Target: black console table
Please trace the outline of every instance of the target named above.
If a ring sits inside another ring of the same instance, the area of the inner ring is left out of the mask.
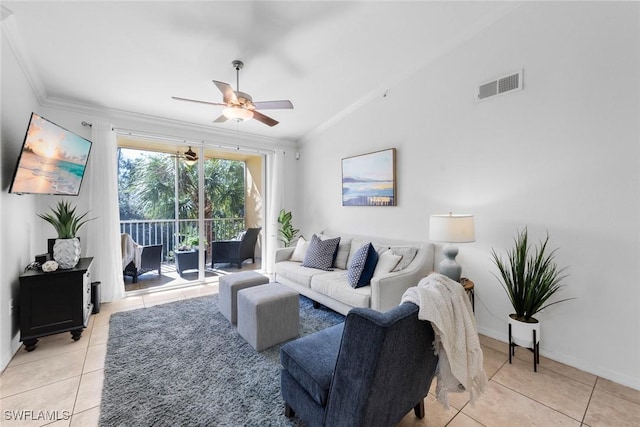
[[[87,327],[89,317],[92,311],[90,275],[89,271],[93,258],[89,257],[80,259],[75,268],[45,273],[41,270],[29,270],[20,276],[20,338],[28,352],[34,350],[40,337],[63,332],[70,332],[74,341],[80,340],[83,329]]]

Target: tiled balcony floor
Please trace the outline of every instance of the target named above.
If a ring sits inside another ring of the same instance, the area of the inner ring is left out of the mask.
[[[157,290],[173,288],[186,285],[198,280],[198,270],[190,270],[184,271],[182,277],[178,274],[174,264],[164,263],[161,266],[162,274],[158,275],[157,271],[148,272],[138,277],[138,282],[134,284],[131,277],[125,275],[125,291]],[[206,263],[205,274],[205,281],[209,281],[213,280],[217,277],[235,272],[253,270],[260,270],[262,266],[261,260],[257,258],[255,263],[251,263],[249,260],[242,264],[242,268],[238,270],[237,265],[223,264],[216,264],[216,268],[212,270],[209,262]]]

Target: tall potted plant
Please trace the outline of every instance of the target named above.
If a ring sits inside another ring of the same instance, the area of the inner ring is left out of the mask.
[[[92,219],[84,219],[89,212],[80,215],[76,213],[76,208],[66,201],[59,201],[56,208],[51,208],[52,213],[38,214],[38,216],[51,224],[56,229],[58,236],[53,247],[53,257],[61,269],[69,269],[76,266],[80,258],[81,251],[80,242],[76,235],[81,226]]]
[[[280,236],[280,240],[284,243],[285,247],[289,247],[298,234],[299,230],[292,227],[292,213],[281,208],[278,218],[278,223],[280,227],[279,232]]]
[[[567,277],[564,273],[566,267],[559,269],[554,259],[557,248],[549,251],[547,247],[549,239],[548,235],[533,249],[529,243],[527,229],[523,228],[514,239],[515,246],[507,251],[507,262],[492,249],[492,258],[500,273],[500,277],[496,276],[506,292],[515,312],[509,315],[508,321],[511,326],[511,336],[514,343],[527,348],[535,348],[540,338],[540,322],[533,316],[548,307],[573,298],[568,298],[552,302],[548,302],[550,298],[564,286],[560,282]],[[536,330],[536,342],[533,342],[533,330]]]

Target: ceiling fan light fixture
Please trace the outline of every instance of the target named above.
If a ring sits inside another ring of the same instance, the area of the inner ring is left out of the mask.
[[[189,146],[189,148],[184,154],[185,163],[188,165],[193,165],[197,163],[198,159],[198,157],[196,153],[192,151],[191,146]]]
[[[228,119],[234,120],[239,122],[244,121],[251,119],[254,115],[252,111],[244,108],[238,107],[232,106],[234,107],[228,107],[223,109],[222,114]]]

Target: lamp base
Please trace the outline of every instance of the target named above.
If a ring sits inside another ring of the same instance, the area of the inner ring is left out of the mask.
[[[444,259],[439,263],[438,268],[438,272],[446,276],[455,281],[460,282],[462,267],[454,260],[458,253],[458,249],[455,245],[448,243],[443,247],[443,251]]]

